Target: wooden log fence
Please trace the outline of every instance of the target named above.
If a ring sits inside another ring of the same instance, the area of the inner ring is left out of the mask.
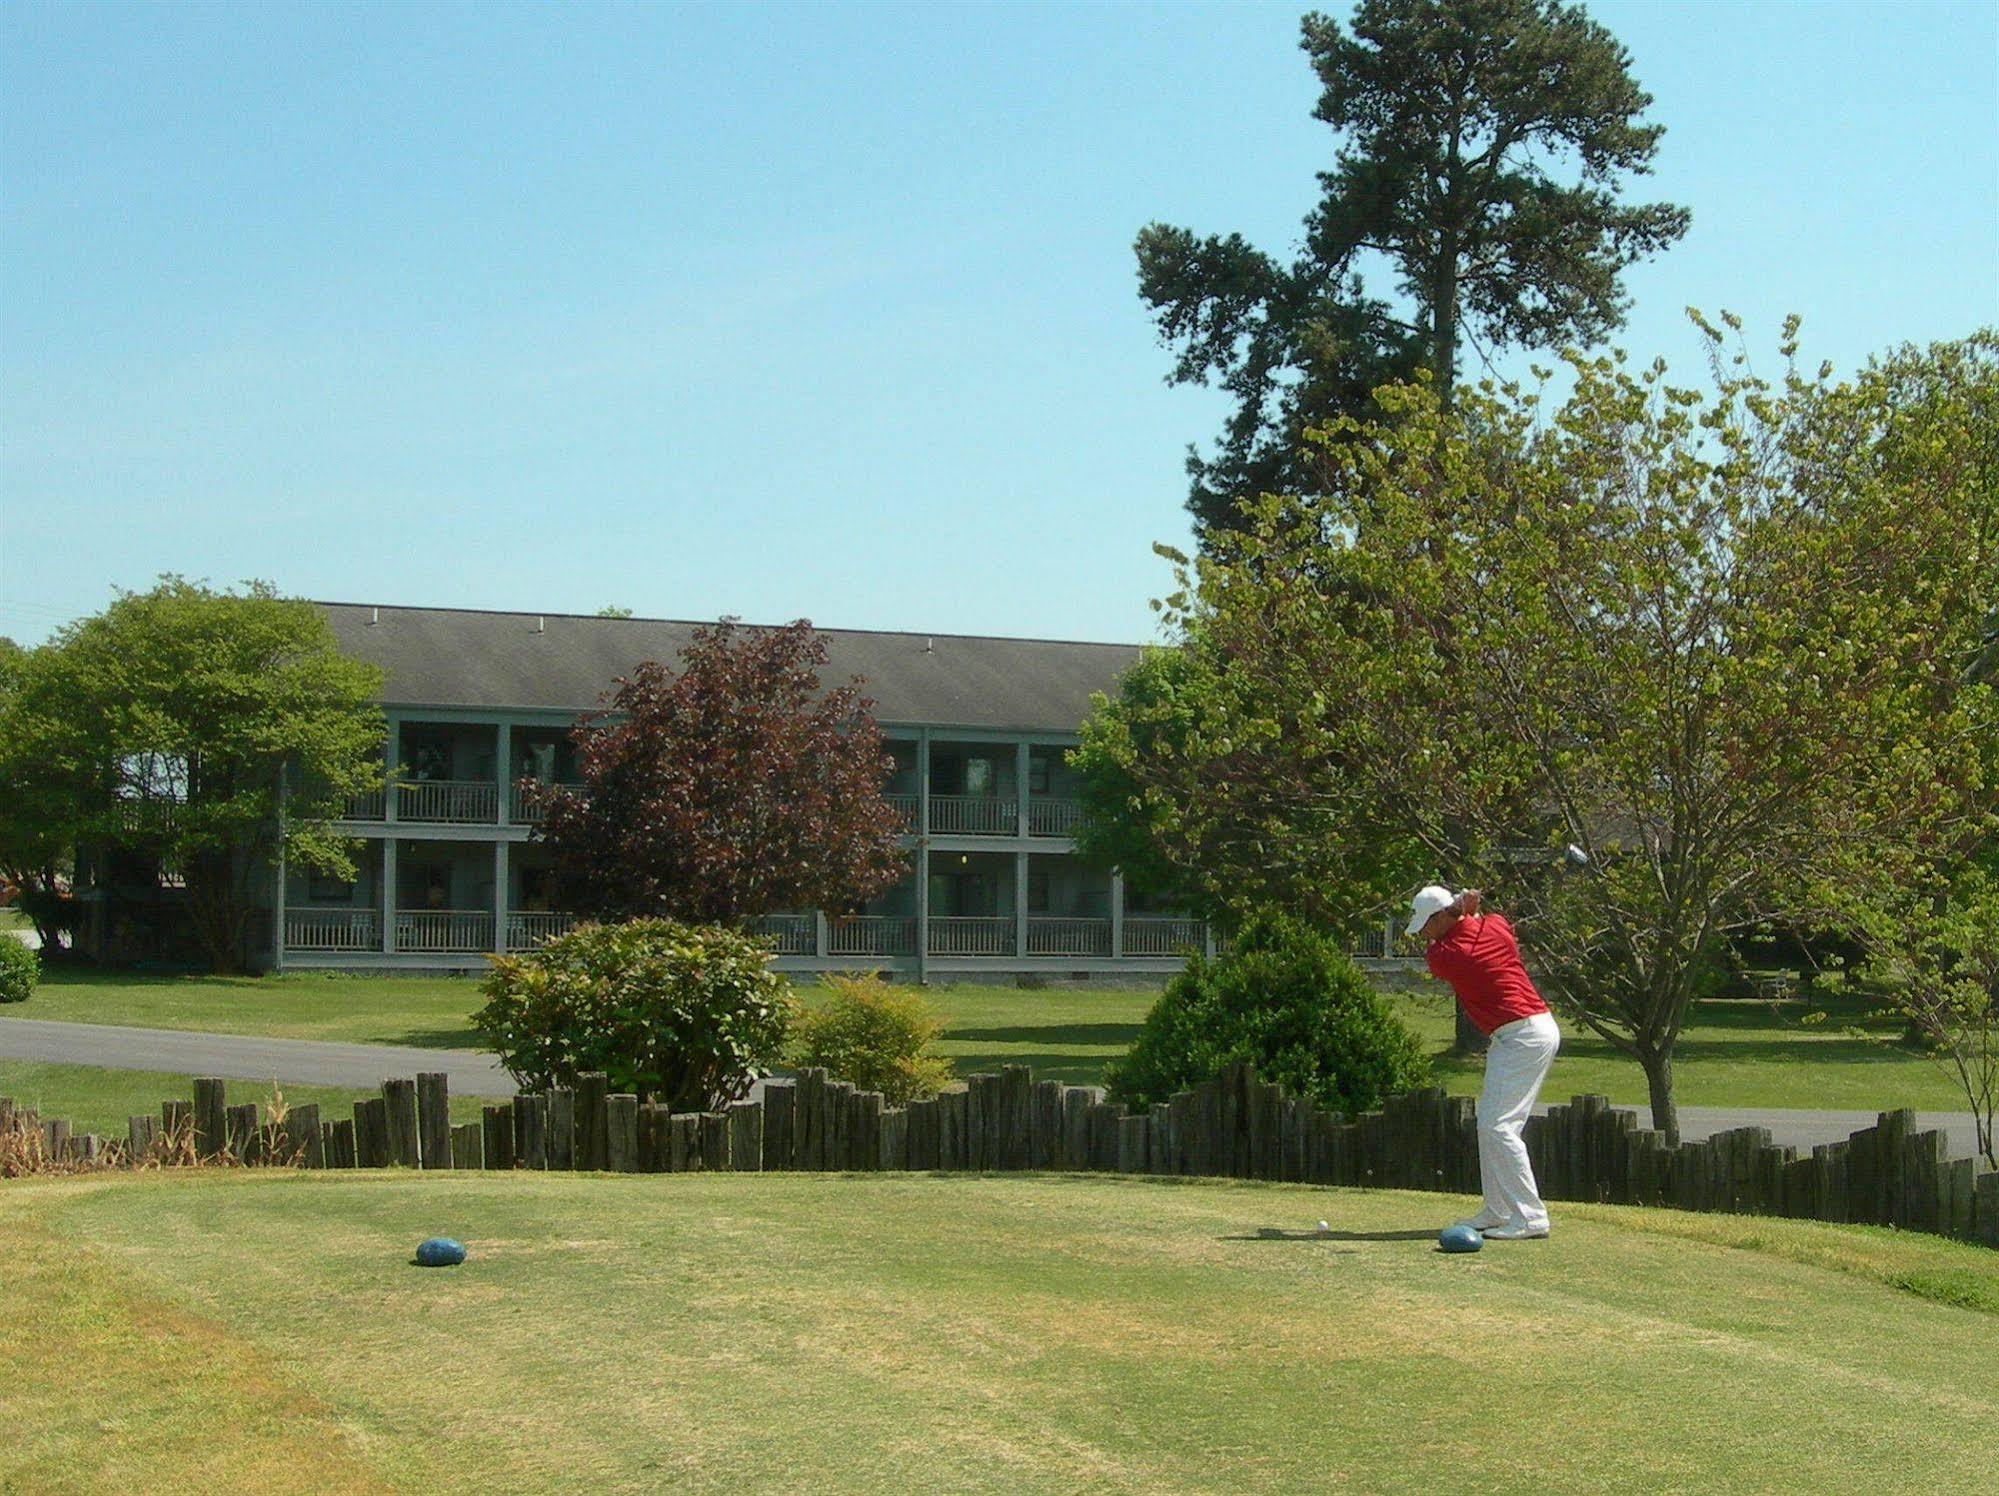
[[[683,1113],[610,1090],[603,1074],[484,1108],[480,1120],[453,1127],[444,1074],[385,1080],[381,1095],[356,1102],[351,1118],[321,1120],[318,1106],[295,1106],[266,1121],[256,1105],[226,1106],[221,1079],[197,1078],[192,1100],[164,1100],[158,1117],[132,1116],[123,1139],[74,1134],[69,1124],[0,1098],[0,1134],[29,1135],[51,1161],[88,1164],[209,1162],[322,1169],[586,1170],[612,1172],[1093,1171],[1276,1180],[1322,1185],[1476,1193],[1479,1174],[1473,1102],[1430,1088],[1389,1098],[1380,1110],[1349,1118],[1283,1092],[1236,1064],[1214,1081],[1133,1113],[1085,1088],[1035,1081],[1024,1066],[969,1077],[964,1087],[899,1107],[815,1068],[767,1082],[760,1097],[716,1111]],[[1912,1110],[1892,1110],[1845,1140],[1802,1149],[1774,1144],[1767,1128],[1742,1127],[1676,1146],[1600,1096],[1579,1096],[1529,1120],[1524,1139],[1545,1198],[1891,1226],[1999,1248],[1999,1172],[1949,1154],[1943,1133],[1917,1130]]]

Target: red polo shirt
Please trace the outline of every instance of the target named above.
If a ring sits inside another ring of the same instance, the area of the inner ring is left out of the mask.
[[[1461,918],[1446,935],[1428,944],[1426,959],[1430,972],[1451,985],[1474,1025],[1487,1034],[1512,1021],[1550,1011],[1524,970],[1513,929],[1505,918],[1494,913]]]

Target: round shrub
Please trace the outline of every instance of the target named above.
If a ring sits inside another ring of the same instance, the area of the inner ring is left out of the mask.
[[[880,1091],[888,1104],[898,1105],[935,1095],[952,1077],[951,1061],[928,1051],[945,1026],[915,989],[897,987],[873,972],[845,974],[828,972],[821,979],[830,996],[818,1008],[800,1008],[794,1019],[793,1062],[800,1067],[819,1066],[865,1091]]]
[[[0,1003],[24,1002],[30,998],[39,980],[40,964],[38,954],[22,941],[5,932],[0,932]]]
[[[715,1109],[741,1097],[781,1056],[786,1036],[789,998],[786,983],[771,968],[767,944],[733,929],[661,919],[640,919],[616,924],[584,924],[520,956],[497,958],[482,987],[488,1001],[475,1017],[510,1074],[527,1090],[574,1083],[581,1073],[603,1071],[613,1093],[631,1093],[682,1112]]]
[[[1154,1003],[1129,1054],[1106,1069],[1111,1098],[1136,1106],[1149,1105],[1214,1078],[1231,1062],[1248,1061],[1261,1079],[1277,1082],[1293,1097],[1309,1097],[1324,1107],[1352,1114],[1377,1106],[1385,1096],[1428,1083],[1430,1064],[1417,1039],[1388,1007],[1361,970],[1322,934],[1284,915],[1262,914],[1247,920],[1231,950],[1210,960],[1195,954]]]

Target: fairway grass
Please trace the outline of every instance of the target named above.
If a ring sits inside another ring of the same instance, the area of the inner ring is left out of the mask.
[[[1931,1239],[1783,1221],[1704,1221],[1687,1233],[1668,1212],[1558,1206],[1555,1238],[1455,1258],[1434,1251],[1433,1230],[1472,1203],[1447,1197],[1228,1182],[1069,1176],[456,1176],[206,1173],[0,1184],[0,1428],[0,1490],[831,1491],[1065,1492],[1984,1490],[1999,1461],[1998,1314],[1895,1284],[1958,1281],[1999,1305],[1999,1254]],[[415,1242],[440,1232],[471,1246],[464,1268],[429,1272],[406,1265]]]

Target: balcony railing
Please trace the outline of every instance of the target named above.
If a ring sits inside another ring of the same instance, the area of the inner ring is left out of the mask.
[[[549,789],[580,790],[584,786],[575,782],[559,782],[551,784],[521,783],[510,786],[510,822],[517,824],[538,824],[544,817],[544,795]]]
[[[1016,835],[1018,830],[1018,803],[1014,797],[950,795],[933,795],[929,798],[930,830],[934,833],[987,835]]]
[[[416,953],[455,953],[492,951],[495,916],[492,911],[448,910],[398,911],[395,920],[395,941],[398,951]]]
[[[301,951],[367,952],[381,950],[381,928],[379,911],[371,909],[295,909],[285,911],[284,943],[286,950]]]
[[[565,912],[541,911],[512,911],[506,917],[506,950],[511,951],[529,950],[551,937],[565,933],[576,924],[576,916]]]
[[[384,819],[385,791],[381,788],[350,796],[346,808],[346,819],[361,821],[380,821]]]
[[[929,919],[929,950],[932,955],[957,956],[1013,955],[1015,951],[1015,921],[1011,916],[991,917],[937,916]]]
[[[1082,818],[1080,802],[1072,799],[1031,797],[1029,801],[1029,833],[1035,836],[1066,837],[1072,835]]]
[[[402,784],[398,786],[397,816],[399,821],[414,822],[491,824],[497,822],[498,784],[493,780],[470,781],[437,780]]]
[[[904,830],[912,833],[918,830],[921,797],[916,794],[894,794],[884,794],[883,799],[901,815]]]
[[[1175,956],[1190,948],[1201,949],[1206,935],[1203,920],[1188,918],[1126,915],[1123,924],[1123,954],[1130,956]]]
[[[1058,956],[1064,955],[1106,957],[1111,956],[1111,922],[1108,918],[1047,917],[1029,916],[1027,933],[1027,955]]]
[[[829,954],[837,956],[905,956],[916,954],[916,920],[911,916],[848,916],[829,919],[828,938]]]
[[[747,922],[750,932],[771,939],[778,955],[812,955],[816,953],[816,920],[812,914],[785,913],[756,917]]]

